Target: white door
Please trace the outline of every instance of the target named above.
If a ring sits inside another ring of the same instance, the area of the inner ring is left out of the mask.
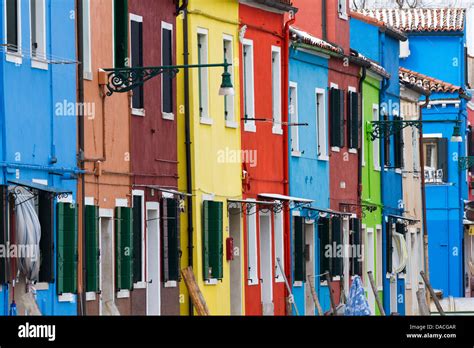
[[[242,269],[241,246],[241,218],[240,209],[230,208],[229,211],[229,234],[233,241],[233,260],[230,261],[230,287],[231,309],[231,315],[243,315],[242,302]]]
[[[305,231],[306,248],[308,248],[308,257],[306,260],[305,295],[305,315],[315,315],[315,306],[308,278],[312,281],[313,285],[316,284],[314,276],[314,223],[308,224],[307,223],[304,225]]]
[[[271,221],[271,214],[260,213],[260,258],[261,290],[263,314],[266,315],[274,315],[273,300],[273,278],[272,255]]]
[[[161,298],[160,294],[161,290],[160,267],[160,244],[159,221],[159,210],[158,203],[152,202],[148,202],[146,212],[146,231],[147,241],[146,245],[147,251],[147,315],[160,315],[161,309]]]
[[[102,216],[100,219],[100,275],[99,279],[100,281],[100,288],[99,315],[114,315],[116,309],[114,302],[115,269],[114,264],[115,259],[114,256],[114,243],[113,222],[112,217],[108,217]]]

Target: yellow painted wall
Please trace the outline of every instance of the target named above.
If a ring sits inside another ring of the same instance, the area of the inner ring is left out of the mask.
[[[192,156],[193,204],[194,227],[193,252],[194,274],[212,315],[230,315],[230,286],[229,263],[225,259],[225,244],[224,255],[223,281],[215,285],[204,285],[202,273],[202,202],[206,195],[214,195],[214,200],[224,202],[224,243],[229,234],[228,227],[227,198],[241,198],[240,127],[240,101],[238,93],[235,95],[234,112],[237,128],[226,127],[224,111],[224,97],[218,95],[223,68],[209,68],[209,115],[212,120],[212,125],[200,123],[199,103],[198,69],[190,69],[190,104]],[[210,0],[190,0],[188,17],[190,64],[198,64],[197,47],[197,29],[202,28],[208,30],[208,63],[222,63],[224,59],[223,54],[223,34],[233,36],[233,49],[234,63],[238,62],[239,47],[238,32],[238,0],[222,0],[217,2]],[[180,191],[186,191],[185,124],[184,113],[184,75],[182,71],[177,76],[179,187]],[[182,252],[181,267],[186,268],[188,260],[187,213],[181,215],[181,246]],[[183,64],[183,16],[177,16],[177,54],[178,64]],[[188,295],[185,283],[180,282],[180,298],[181,314],[188,315]],[[238,63],[234,67],[234,90],[239,92],[239,68]],[[220,161],[219,155],[226,152],[235,155],[235,161]]]

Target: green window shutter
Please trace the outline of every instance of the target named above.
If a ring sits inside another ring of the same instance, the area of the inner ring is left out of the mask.
[[[306,240],[305,242],[304,223],[304,218],[300,217],[294,217],[294,281],[305,281],[306,269],[305,250]]]
[[[131,290],[133,285],[133,237],[132,233],[133,227],[132,209],[125,207],[117,207],[115,210],[116,221],[115,219],[115,235],[116,257],[116,268],[115,272],[116,276],[116,287],[117,291],[122,290]]]
[[[331,244],[333,247],[335,242],[336,250],[331,248],[333,254],[332,257],[332,267],[331,276],[339,276],[343,275],[343,258],[337,256],[337,248],[341,246],[343,241],[342,230],[342,220],[340,216],[336,216],[332,218],[332,223],[331,225],[332,229],[331,234],[332,239]]]
[[[75,204],[67,203],[57,203],[57,274],[57,294],[70,293],[77,293],[77,210]]]
[[[359,94],[355,92],[349,92],[348,95],[349,103],[348,128],[348,143],[350,148],[357,149],[359,142]]]
[[[437,153],[438,161],[438,169],[442,169],[443,173],[443,182],[449,182],[448,177],[448,143],[446,138],[441,138],[439,139],[438,140],[438,149]]]
[[[210,278],[217,279],[223,279],[223,203],[214,201],[204,201],[203,206],[203,253],[203,276],[205,280]]]
[[[142,216],[142,196],[134,196],[133,199],[133,282],[136,283],[142,281],[142,229],[143,225]]]
[[[128,4],[128,0],[114,0],[114,35],[115,41],[114,45],[115,55],[115,67],[120,68],[127,67],[128,59],[128,46],[129,24]]]
[[[330,258],[326,256],[326,249],[329,244],[330,247],[330,241],[329,218],[320,218],[318,221],[318,232],[320,243],[320,273],[325,273],[323,272],[331,271],[331,267]]]
[[[86,251],[85,249],[86,257],[86,268],[87,272],[86,287],[87,292],[99,292],[99,259],[100,255],[99,244],[99,207],[88,205],[85,208],[85,215]]]

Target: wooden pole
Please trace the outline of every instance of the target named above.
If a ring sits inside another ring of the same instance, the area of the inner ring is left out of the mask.
[[[418,302],[419,311],[421,315],[426,316],[432,315],[431,314],[429,308],[426,301],[426,297],[425,290],[424,288],[419,288],[416,294]]]
[[[281,261],[280,258],[277,257],[277,265],[279,266],[280,270],[281,273],[284,279],[287,290],[289,294],[290,300],[290,302],[293,306],[297,315],[298,316],[299,316],[299,312],[295,302],[294,299],[294,297],[292,293],[291,288],[289,284],[285,273],[281,265]]]
[[[315,290],[314,285],[312,281],[310,276],[307,276],[307,280],[309,284],[310,287],[313,300],[318,312],[318,315],[322,316],[323,315],[324,315],[322,308],[319,301],[318,296]]]
[[[431,296],[431,297],[435,303],[436,307],[438,311],[442,316],[446,315],[439,301],[439,300],[434,292],[433,288],[432,288],[428,279],[424,271],[420,271],[420,274],[424,281],[426,286],[428,289]]]
[[[331,276],[329,272],[326,272],[325,276],[326,278],[327,284],[329,291],[330,300],[332,311],[332,315],[336,315],[337,311],[337,310],[332,290],[330,285],[331,283]]]
[[[196,282],[192,267],[190,266],[181,271],[186,287],[187,285],[188,291],[195,309],[198,315],[202,316],[206,316],[210,315],[209,310],[203,295],[198,286]]]
[[[379,298],[375,284],[373,276],[372,271],[368,271],[367,273],[369,281],[371,285],[372,290],[375,297],[376,302],[380,312],[382,316],[384,316],[386,315],[382,304]]]

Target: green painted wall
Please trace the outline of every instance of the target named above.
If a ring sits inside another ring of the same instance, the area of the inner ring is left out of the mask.
[[[373,119],[374,110],[374,106],[378,107],[379,103],[380,81],[373,77],[367,76],[363,83],[363,119],[364,139],[363,152],[364,150],[362,173],[362,203],[374,205],[378,208],[374,212],[364,211],[362,223],[365,228],[364,240],[368,242],[368,231],[373,230],[373,240],[374,259],[373,261],[375,282],[377,279],[377,252],[382,252],[382,250],[377,250],[377,226],[381,227],[382,223],[381,203],[381,171],[374,168],[374,142],[371,141],[368,131],[370,128],[370,123]],[[365,244],[365,268],[364,272],[366,276],[368,262],[369,248]],[[379,291],[379,296],[382,301],[382,291]],[[376,314],[380,314],[376,305]],[[366,288],[371,292],[370,285]],[[365,284],[369,284],[367,278]]]

